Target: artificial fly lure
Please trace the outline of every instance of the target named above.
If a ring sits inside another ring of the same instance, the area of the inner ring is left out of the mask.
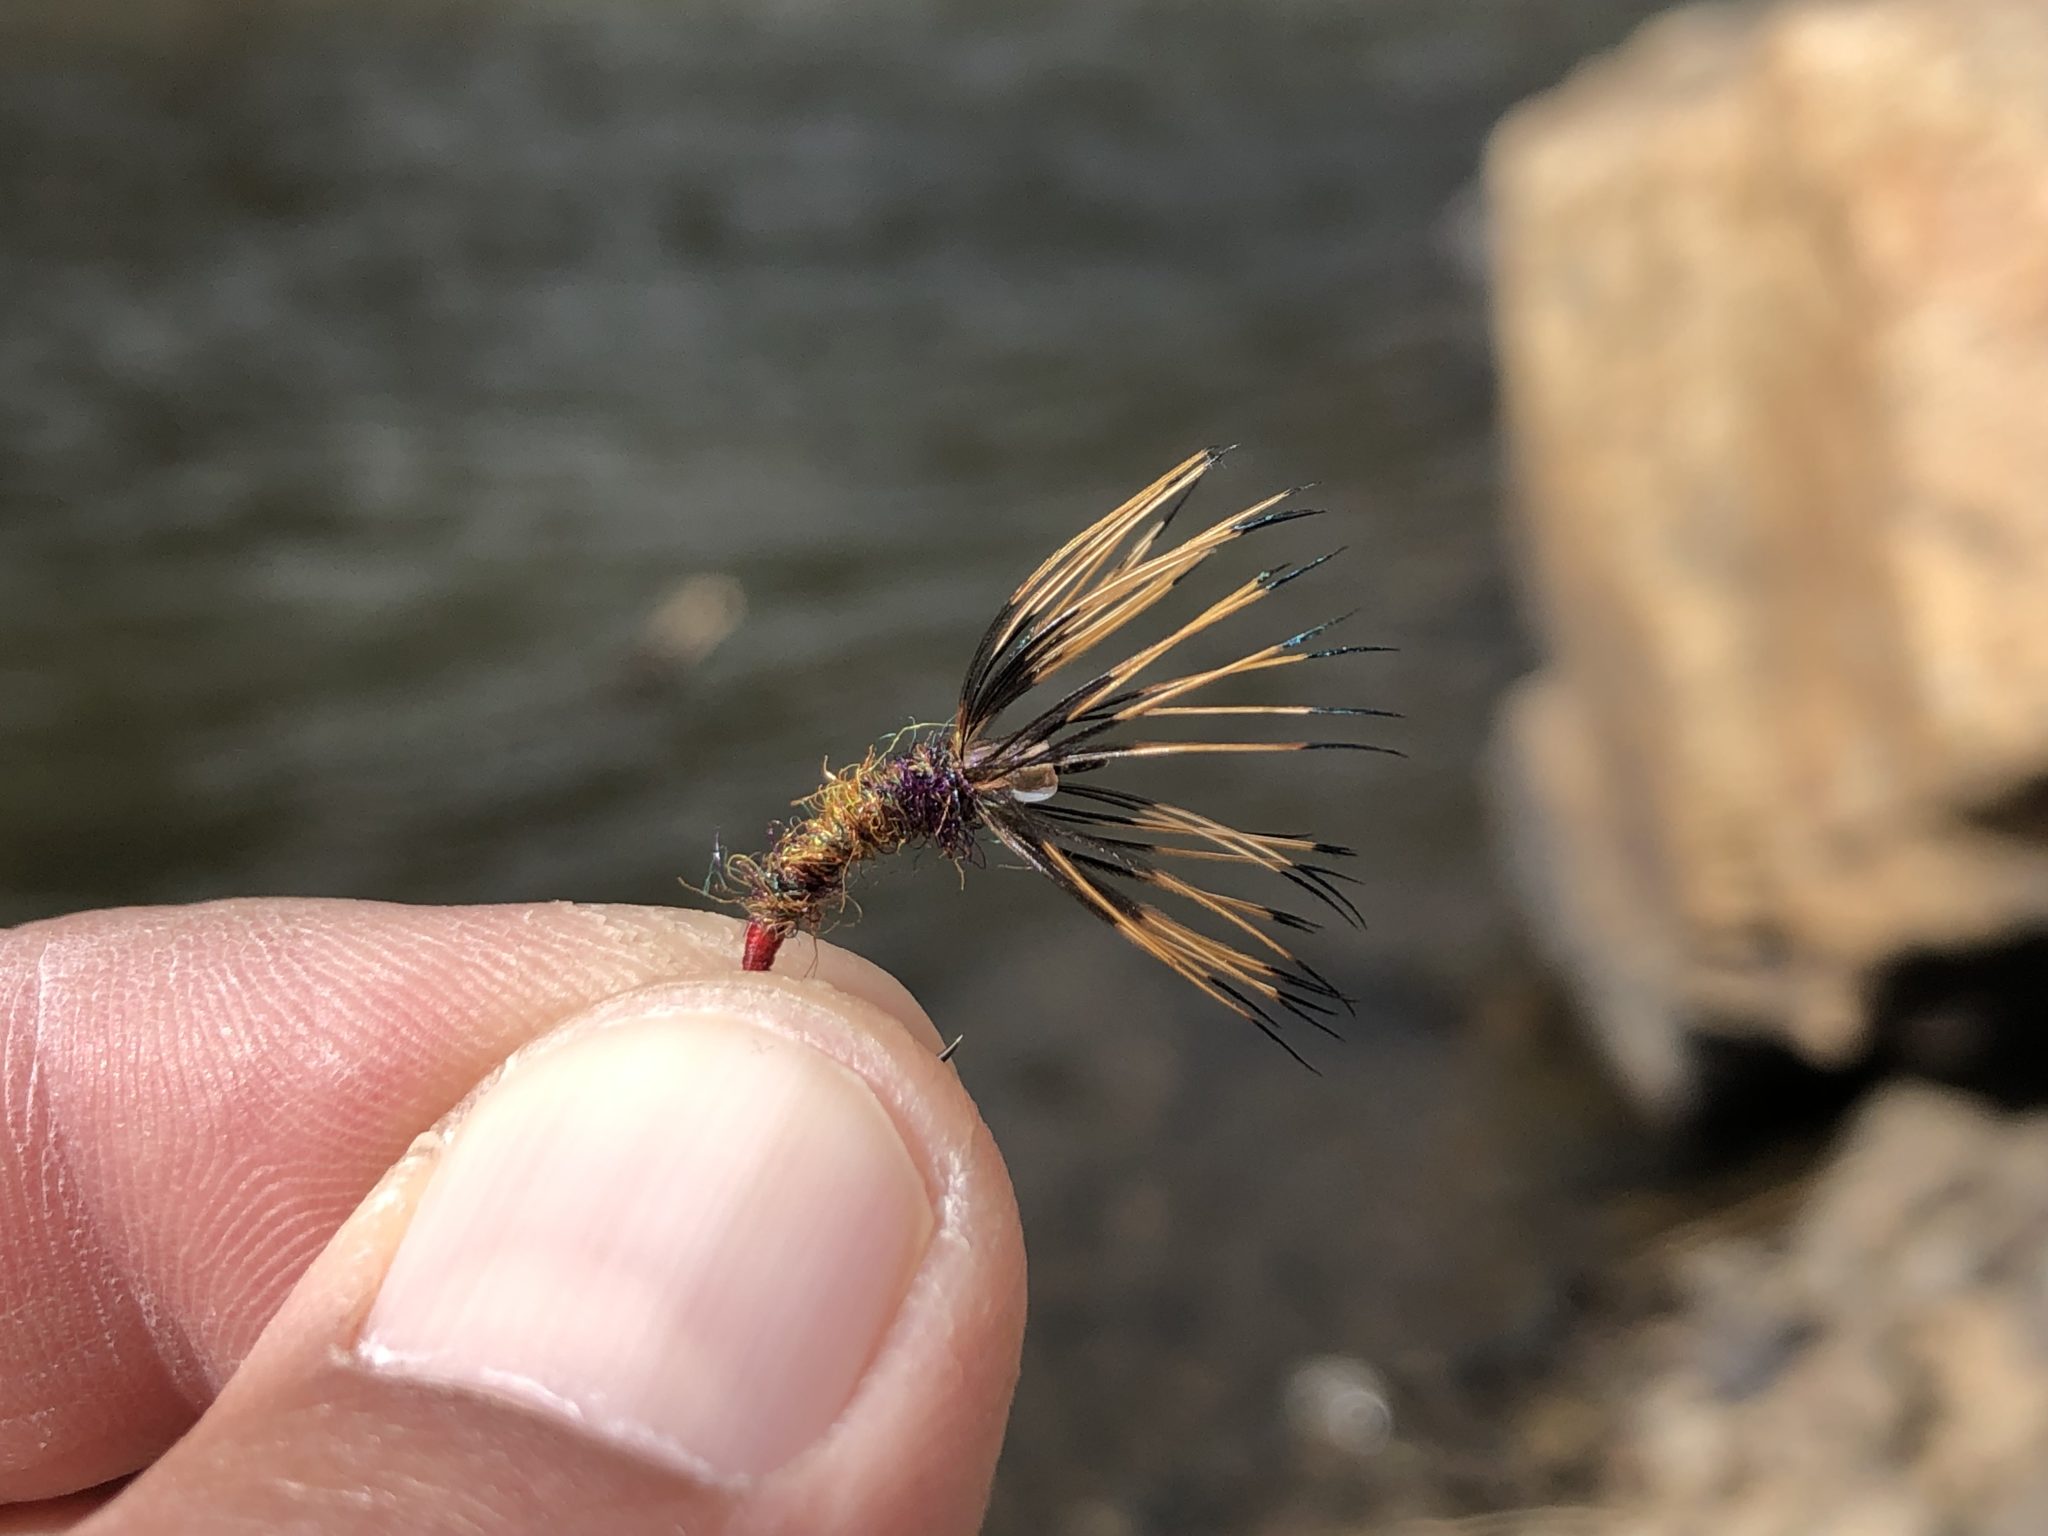
[[[1319,514],[1315,509],[1282,507],[1296,492],[1276,494],[1169,547],[1161,543],[1195,486],[1224,456],[1215,448],[1195,454],[1052,554],[1007,600],[973,654],[951,726],[910,729],[824,780],[762,855],[719,857],[713,892],[747,912],[742,967],[765,972],[791,934],[817,930],[847,904],[849,875],[863,860],[929,845],[959,865],[974,861],[984,832],[1133,942],[1300,1058],[1278,1031],[1283,1012],[1326,1032],[1351,1001],[1290,952],[1274,930],[1314,931],[1320,924],[1288,910],[1209,889],[1178,870],[1186,864],[1231,864],[1267,870],[1355,927],[1361,914],[1339,886],[1353,879],[1318,860],[1348,857],[1352,850],[1305,835],[1245,832],[1194,811],[1093,782],[1098,770],[1131,761],[1196,754],[1395,749],[1352,740],[1127,740],[1123,728],[1168,721],[1256,717],[1392,716],[1392,710],[1300,704],[1212,704],[1195,697],[1223,679],[1389,646],[1315,644],[1338,619],[1317,625],[1224,664],[1140,685],[1137,678],[1184,643],[1318,567],[1338,552],[1261,571],[1167,635],[1081,682],[1017,729],[997,730],[997,716],[1142,615],[1223,547],[1263,529]],[[1170,897],[1232,936],[1204,934],[1154,904]]]

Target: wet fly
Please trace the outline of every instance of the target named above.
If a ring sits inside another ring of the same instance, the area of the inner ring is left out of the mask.
[[[1278,1030],[1285,1014],[1330,1033],[1329,1020],[1351,1005],[1338,989],[1293,955],[1280,934],[1318,929],[1312,917],[1210,888],[1202,873],[1231,865],[1263,870],[1291,885],[1299,897],[1355,926],[1361,915],[1342,885],[1356,882],[1330,864],[1352,850],[1305,835],[1245,831],[1195,811],[1099,782],[1104,771],[1155,758],[1344,749],[1391,753],[1394,749],[1355,740],[1257,740],[1258,724],[1315,717],[1391,716],[1391,710],[1302,704],[1205,703],[1205,690],[1226,679],[1389,647],[1323,644],[1332,619],[1215,666],[1140,682],[1187,641],[1255,605],[1332,557],[1263,569],[1165,635],[1077,683],[1019,726],[999,727],[998,717],[1123,630],[1223,548],[1265,530],[1319,513],[1286,505],[1296,493],[1274,495],[1174,543],[1166,536],[1196,485],[1223,457],[1217,449],[1197,453],[1051,554],[1002,606],[973,655],[951,725],[908,731],[826,778],[761,855],[722,857],[715,890],[747,912],[742,968],[763,972],[792,933],[815,932],[846,905],[849,877],[861,862],[922,845],[964,864],[989,837],[1115,928],[1123,936],[1294,1053]],[[1177,739],[1152,733],[1188,721],[1228,723],[1220,734]]]

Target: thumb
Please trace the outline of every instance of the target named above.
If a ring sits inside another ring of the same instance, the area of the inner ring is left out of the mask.
[[[978,1528],[1016,1370],[1022,1318],[1022,1251],[1013,1202],[992,1142],[955,1075],[881,1010],[815,981],[730,974],[652,987],[609,1000],[526,1049],[411,1151],[343,1225],[192,1431],[83,1528],[97,1536],[185,1529],[350,1533],[355,1531],[804,1533],[968,1535]]]

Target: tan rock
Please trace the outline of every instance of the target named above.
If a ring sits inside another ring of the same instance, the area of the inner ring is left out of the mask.
[[[1920,1086],[1899,1086],[1865,1104],[1846,1133],[1830,1169],[1793,1228],[1789,1268],[1806,1292],[1836,1305],[1863,1298],[1874,1284],[1894,1289],[1952,1265],[1901,1262],[1906,1252],[1937,1230],[1944,1211],[1957,1206],[1967,1216],[1978,1216],[1983,1202],[1968,1198],[1989,1168],[1995,1168],[2013,1133],[1962,1094]],[[1966,1274],[1952,1277],[1957,1284],[1973,1278]]]
[[[1800,1536],[1936,1536],[1945,1532],[2039,1536],[2048,1504],[2041,1449],[2048,1441],[2048,1204],[2040,1174],[2048,1114],[2011,1119],[1955,1093],[1896,1084],[1878,1091],[1854,1116],[1836,1150],[1815,1173],[1800,1209],[1765,1229],[1706,1230],[1656,1256],[1663,1310],[1635,1324],[1620,1351],[1599,1345],[1617,1395],[1609,1411],[1617,1448],[1597,1504],[1616,1530]],[[1795,1337],[1778,1327],[1789,1316],[1802,1321]],[[1758,1370],[1757,1341],[1770,1347]]]
[[[1676,11],[1502,124],[1489,156],[1498,334],[1520,546],[1547,664],[1503,716],[1496,766],[1508,841],[1538,931],[1581,980],[1589,1007],[1648,1102],[1667,1102],[1686,1030],[1761,1031],[1828,1063],[1852,1058],[1865,1039],[1871,976],[1903,951],[1985,943],[2048,918],[2048,846],[2014,829],[2048,772],[2048,413],[2048,9],[2034,0],[1797,0],[1771,8]]]
[[[2011,1468],[2035,1464],[2048,1429],[2048,1359],[2043,1356],[2038,1336],[2008,1299],[1990,1293],[1954,1297],[1915,1320],[1915,1340],[1934,1386],[1926,1443],[1919,1477],[1943,1507],[1978,1510],[2004,1495],[2012,1482]]]

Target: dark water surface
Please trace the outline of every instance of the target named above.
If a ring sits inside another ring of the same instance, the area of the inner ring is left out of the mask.
[[[1561,1113],[1579,1098],[1463,1028],[1512,951],[1479,826],[1473,770],[1492,696],[1523,664],[1503,563],[1473,175],[1488,123],[1653,7],[1614,0],[945,4],[370,11],[21,42],[0,52],[0,921],[94,904],[295,891],[437,902],[545,898],[674,902],[719,832],[744,845],[833,759],[907,720],[945,714],[981,624],[1050,545],[1203,441],[1243,441],[1210,505],[1311,478],[1335,516],[1272,553],[1351,547],[1277,623],[1360,607],[1351,638],[1403,648],[1326,671],[1328,696],[1403,709],[1404,763],[1345,754],[1149,779],[1248,825],[1310,825],[1360,847],[1369,933],[1321,942],[1313,958],[1366,1002],[1316,1080],[1024,875],[896,869],[865,888],[866,920],[838,936],[900,973],[965,1046],[961,1066],[1010,1156],[1033,1248],[1032,1340],[990,1531],[1112,1536],[1294,1529],[1389,1508],[1388,1461],[1322,1456],[1281,1411],[1304,1358],[1352,1356],[1387,1379],[1403,1455],[1434,1460],[1453,1506],[1512,1497],[1464,1400],[1546,1324],[1572,1271],[1610,1134]],[[700,665],[673,661],[648,628],[678,582],[711,572],[739,583],[746,617]]]

